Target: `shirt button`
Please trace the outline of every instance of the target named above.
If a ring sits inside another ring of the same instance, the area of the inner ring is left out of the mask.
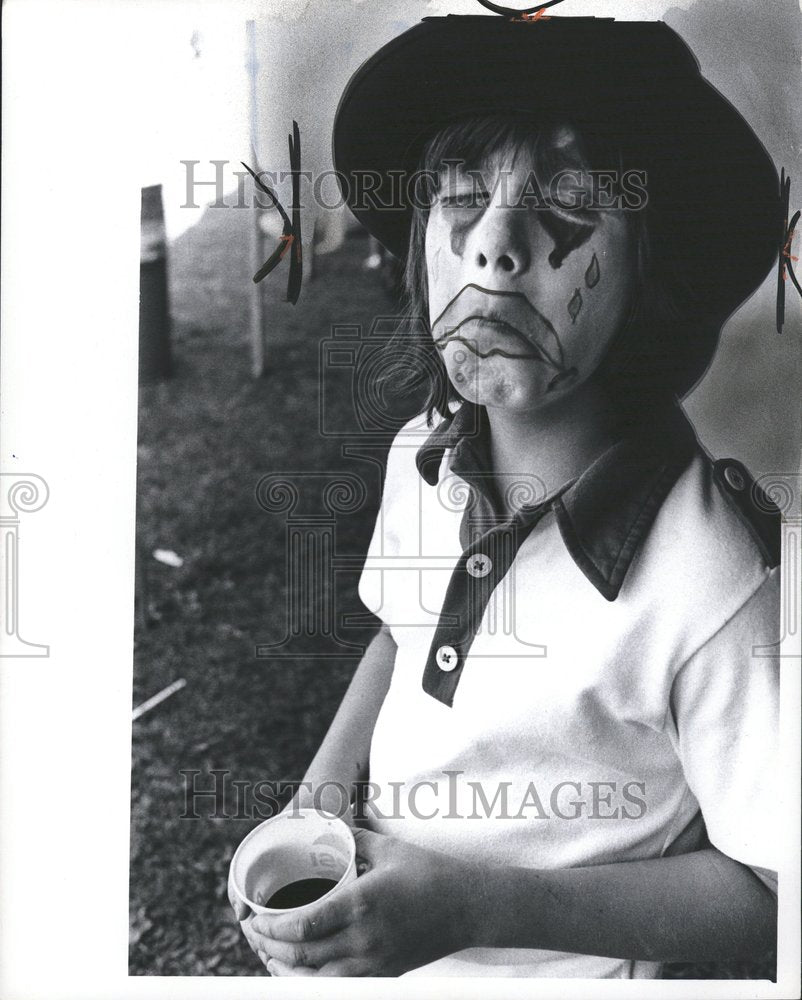
[[[453,646],[445,645],[438,648],[436,655],[436,660],[437,664],[443,671],[448,672],[452,671],[457,667],[459,658],[457,653]]]
[[[738,468],[734,466],[726,466],[724,470],[724,477],[728,485],[734,490],[740,492],[745,488],[746,484],[744,477]]]
[[[482,578],[488,575],[492,569],[492,561],[488,556],[478,553],[469,557],[466,563],[467,572],[474,578]]]

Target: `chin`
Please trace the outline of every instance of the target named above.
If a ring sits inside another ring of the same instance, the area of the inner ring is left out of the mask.
[[[468,366],[448,372],[450,381],[462,397],[475,404],[521,412],[537,410],[548,405],[553,394],[549,389],[549,373],[541,366],[523,371],[509,370],[511,366],[507,365],[477,366],[468,371]]]

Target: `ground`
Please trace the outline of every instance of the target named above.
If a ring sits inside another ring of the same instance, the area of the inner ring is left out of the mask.
[[[211,246],[202,257],[206,271],[194,283],[179,246],[172,261],[171,288],[177,320],[173,332],[174,377],[142,388],[140,400],[137,543],[147,593],[136,630],[133,703],[138,704],[177,678],[186,678],[187,686],[133,725],[130,972],[150,975],[258,974],[261,967],[244,943],[226,900],[226,875],[231,853],[254,820],[212,816],[214,802],[198,800],[197,819],[181,819],[193,769],[197,788],[212,788],[214,770],[226,772],[226,782],[300,779],[332,717],[357,661],[272,660],[255,657],[256,644],[280,641],[286,628],[285,515],[263,510],[254,490],[267,473],[360,469],[339,456],[339,442],[317,434],[319,345],[336,322],[366,322],[395,308],[375,274],[361,270],[368,243],[356,238],[340,253],[326,258],[295,309],[282,301],[287,273],[276,271],[267,290],[269,372],[262,379],[252,379],[246,338],[248,270]],[[341,554],[364,555],[378,504],[378,471],[363,477],[368,488],[361,509],[337,519],[337,548]],[[338,575],[341,610],[361,611],[355,596],[356,572]],[[240,220],[212,216],[212,225],[229,251]],[[329,399],[327,419],[342,424],[348,415],[349,393]],[[151,556],[158,548],[173,550],[184,560],[180,569],[160,563]],[[227,277],[236,291],[222,305],[216,293]],[[223,810],[236,817],[232,787]],[[292,646],[296,653],[311,648],[302,638]],[[370,638],[370,628],[354,633],[354,641]],[[213,301],[199,300],[198,288]]]
[[[246,810],[255,803],[249,796],[237,803],[233,781],[299,780],[326,730],[357,662],[353,659],[311,659],[308,654],[331,646],[301,637],[292,645],[296,660],[256,657],[257,644],[281,642],[287,629],[286,514],[265,511],[257,500],[256,486],[265,474],[341,470],[362,476],[367,486],[363,503],[352,513],[337,517],[337,554],[364,556],[378,503],[378,476],[354,459],[343,461],[339,440],[319,434],[319,361],[321,341],[330,336],[332,323],[371,324],[375,316],[392,314],[397,306],[375,274],[362,269],[368,242],[353,235],[340,252],[324,257],[295,309],[282,301],[287,276],[283,266],[267,280],[269,372],[253,380],[246,336],[250,268],[245,257],[247,212],[209,210],[203,222],[170,249],[174,372],[170,379],[142,387],[140,402],[137,534],[139,576],[133,704],[137,705],[179,677],[187,686],[133,724],[129,971],[133,975],[265,975],[234,922],[226,897],[227,870],[234,848],[254,823]],[[325,420],[344,426],[351,412],[351,397],[340,381],[337,395],[327,396]],[[679,965],[669,970],[671,977],[767,975],[767,968],[714,970]],[[359,611],[354,571],[338,576],[337,611]],[[194,779],[196,789],[226,789],[217,804],[208,796],[188,803],[187,791]],[[181,567],[166,566],[151,555],[158,548],[174,551],[184,560]],[[351,641],[367,641],[371,628],[352,633]]]

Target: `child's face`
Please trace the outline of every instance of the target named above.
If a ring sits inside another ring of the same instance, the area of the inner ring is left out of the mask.
[[[461,395],[475,403],[523,411],[540,409],[572,393],[594,373],[626,315],[634,287],[634,241],[623,210],[590,208],[584,211],[538,210],[533,207],[533,163],[527,152],[496,154],[480,167],[483,185],[461,170],[450,170],[429,213],[425,239],[430,325],[451,381]],[[579,138],[566,127],[554,132],[552,162],[583,169]],[[586,167],[578,188],[575,175],[566,177],[559,186],[559,199],[568,204],[590,199],[589,176]]]

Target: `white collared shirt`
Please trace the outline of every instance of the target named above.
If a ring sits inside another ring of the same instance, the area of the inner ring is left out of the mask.
[[[751,523],[739,494],[751,487],[738,463],[713,463],[693,439],[665,462],[656,441],[611,453],[536,516],[501,580],[466,560],[464,516],[469,490],[452,466],[459,444],[441,435],[445,450],[429,483],[418,472],[421,420],[402,428],[389,453],[382,505],[360,583],[360,599],[389,627],[398,648],[391,684],[374,729],[369,777],[379,790],[367,813],[373,829],[472,861],[550,869],[661,857],[702,811],[710,842],[725,854],[757,869],[775,871],[775,803],[778,665],[770,647],[779,636],[779,566],[765,542],[765,524]],[[656,964],[524,949],[467,949],[414,971],[420,975],[633,977],[658,975]],[[466,642],[439,643],[450,601],[468,593],[458,575],[468,574],[487,598]]]

